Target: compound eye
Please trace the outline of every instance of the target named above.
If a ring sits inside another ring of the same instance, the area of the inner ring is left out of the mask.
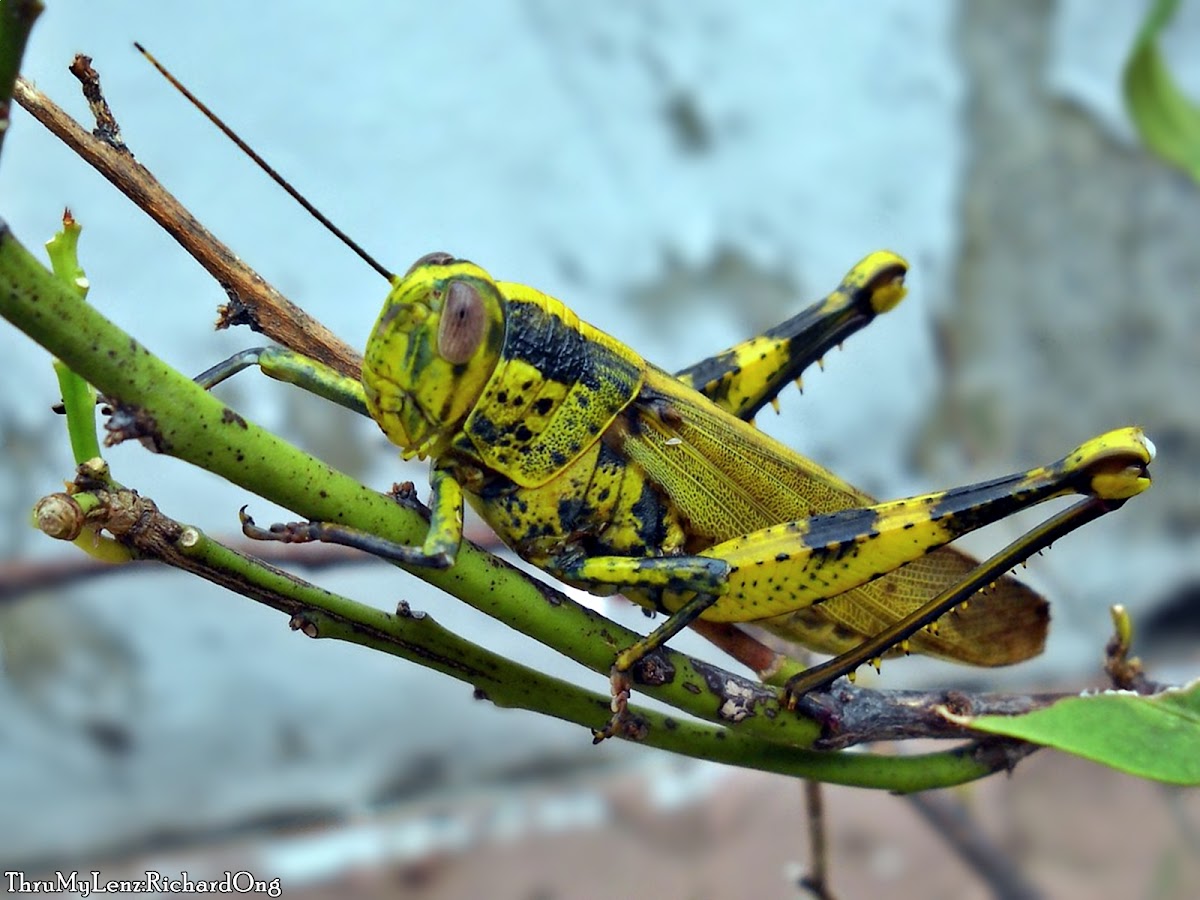
[[[454,257],[450,254],[443,251],[436,251],[423,255],[407,270],[406,275],[412,274],[417,269],[427,265],[444,265],[454,262]]]
[[[460,281],[452,281],[448,287],[438,330],[438,352],[446,360],[457,365],[468,361],[482,342],[486,320],[484,305],[481,296],[472,285]]]

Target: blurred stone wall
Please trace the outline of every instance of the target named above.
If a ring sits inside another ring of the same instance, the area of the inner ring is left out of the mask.
[[[963,3],[956,40],[967,84],[965,124],[970,143],[962,192],[961,245],[951,302],[937,314],[943,370],[942,390],[919,443],[921,458],[947,465],[953,450],[976,471],[992,470],[1010,460],[1048,460],[1092,432],[1123,424],[1143,425],[1160,451],[1153,468],[1156,487],[1097,530],[1065,540],[1037,564],[1051,569],[1060,629],[1076,629],[1094,641],[1104,623],[1095,606],[1122,601],[1142,617],[1171,597],[1182,605],[1177,614],[1196,616],[1186,605],[1200,582],[1200,428],[1200,186],[1148,154],[1136,140],[1121,108],[1119,75],[1144,3],[1108,3],[1102,16],[1089,2],[1029,2]],[[1186,3],[1164,42],[1175,76],[1200,99],[1200,7]]]

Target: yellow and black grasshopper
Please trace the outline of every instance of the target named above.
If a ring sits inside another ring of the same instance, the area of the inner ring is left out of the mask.
[[[1137,427],[1118,429],[1087,441],[1056,463],[974,485],[882,504],[756,429],[749,420],[812,362],[901,300],[907,263],[893,252],[875,252],[859,262],[831,295],[777,327],[671,376],[609,335],[582,321],[562,302],[524,285],[496,281],[478,265],[439,252],[423,256],[402,276],[391,275],[316,211],[161,66],[160,70],[230,137],[392,285],[365,350],[361,385],[289,351],[246,351],[198,378],[209,387],[248,364],[269,362],[274,375],[370,415],[407,457],[432,458],[430,528],[422,546],[407,546],[320,522],[258,528],[245,516],[245,533],[269,540],[342,542],[409,565],[452,567],[462,540],[464,499],[519,556],[561,580],[600,595],[620,592],[647,609],[669,614],[662,626],[615,658],[613,669],[613,717],[597,737],[626,732],[625,704],[635,664],[695,620],[752,624],[819,651],[842,655],[789,681],[790,699],[866,663],[894,653],[923,653],[978,666],[1004,666],[1036,656],[1043,648],[1049,617],[1044,599],[1004,573],[1071,530],[1148,488],[1153,446]],[[1071,493],[1089,498],[1048,520],[981,565],[946,545],[966,533],[1035,504]]]
[[[246,531],[253,536],[287,540],[329,540],[350,544],[410,565],[451,567],[462,539],[464,497],[515,553],[565,582],[599,594],[621,592],[646,608],[670,614],[663,626],[616,658],[613,671],[614,717],[598,736],[622,732],[631,671],[640,659],[696,619],[753,624],[820,651],[835,653],[866,648],[833,674],[891,653],[924,653],[979,666],[1011,665],[1041,652],[1049,619],[1045,600],[1003,572],[1083,521],[1114,508],[1148,487],[1153,447],[1136,427],[1096,436],[1052,465],[962,488],[882,504],[761,432],[747,421],[813,360],[901,300],[906,263],[893,253],[866,256],[828,297],[779,327],[671,376],[605,333],[581,321],[562,303],[527,286],[495,281],[482,268],[444,253],[429,254],[397,277],[366,346],[361,393],[299,360],[300,382],[342,383],[347,405],[364,407],[406,457],[432,458],[431,526],[422,546],[404,546],[314,522]],[[1044,500],[1074,492],[1093,498],[1082,515],[1031,534],[983,568],[946,544],[963,534]],[[804,674],[788,685],[793,695],[825,681]],[[928,602],[940,595],[951,598],[931,613]]]

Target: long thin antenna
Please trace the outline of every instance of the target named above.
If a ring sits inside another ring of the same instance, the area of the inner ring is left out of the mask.
[[[394,274],[371,256],[355,241],[333,223],[310,202],[187,88],[151,54],[139,43],[135,41],[134,46],[159,72],[174,87],[226,136],[309,213],[328,230],[372,268],[390,282],[394,278]]]

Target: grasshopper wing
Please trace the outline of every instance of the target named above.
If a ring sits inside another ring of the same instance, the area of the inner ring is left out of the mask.
[[[645,387],[623,415],[616,430],[622,450],[670,500],[689,522],[690,552],[699,552],[711,545],[784,522],[873,503],[873,499],[814,462],[803,457],[707,401],[664,372],[648,366]],[[809,607],[754,622],[778,636],[824,652],[838,653],[873,635],[964,578],[976,562],[953,548],[941,548],[885,576]],[[1047,603],[1036,592],[1007,577],[940,622],[936,633],[925,631],[913,637],[907,649],[981,666],[1007,665],[1038,655],[1043,647],[1049,619]]]

